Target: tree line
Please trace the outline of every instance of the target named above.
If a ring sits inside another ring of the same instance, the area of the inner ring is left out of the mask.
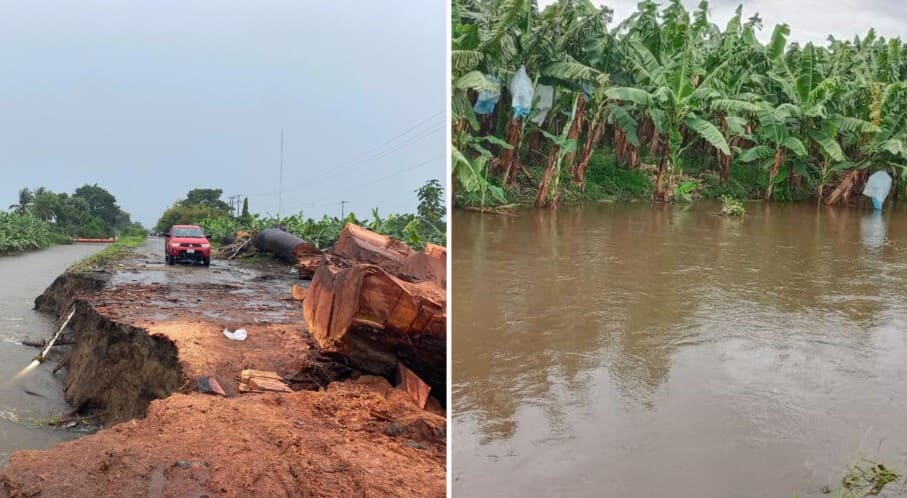
[[[371,218],[358,218],[355,213],[350,213],[343,218],[324,216],[319,220],[304,217],[303,213],[278,218],[249,212],[248,198],[244,199],[241,213],[236,216],[230,206],[221,199],[224,190],[215,188],[198,188],[190,190],[184,198],[177,201],[163,213],[154,229],[163,233],[176,224],[200,225],[215,245],[233,237],[240,231],[254,231],[280,226],[323,249],[333,244],[346,223],[354,223],[401,240],[418,249],[429,243],[446,246],[446,211],[442,186],[438,180],[429,180],[415,192],[419,201],[416,213],[390,214],[382,218],[377,209],[372,209]]]
[[[723,29],[711,21],[707,1],[691,12],[678,0],[660,4],[646,0],[627,18],[615,24],[609,7],[597,7],[587,0],[561,0],[540,10],[534,0],[453,0],[452,9],[453,186],[457,204],[501,204],[526,197],[539,207],[556,207],[565,192],[585,193],[595,155],[606,156],[617,168],[645,175],[651,197],[662,202],[685,198],[711,184],[716,195],[731,192],[738,196],[793,200],[813,197],[829,205],[849,201],[873,171],[888,170],[902,191],[907,173],[905,97],[907,70],[907,48],[899,38],[885,39],[872,31],[847,41],[829,36],[826,45],[791,43],[788,24],[775,25],[766,44],[755,35],[764,27],[758,13],[745,19],[740,6]]]

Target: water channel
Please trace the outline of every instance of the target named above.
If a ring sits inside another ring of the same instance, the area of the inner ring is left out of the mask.
[[[59,375],[55,376],[52,372],[56,365],[55,361],[46,361],[20,379],[13,381],[14,376],[40,352],[37,348],[22,345],[22,340],[28,338],[39,340],[49,338],[54,331],[54,317],[34,311],[34,300],[71,264],[104,248],[105,244],[77,244],[58,246],[17,255],[0,256],[0,465],[5,465],[11,453],[21,449],[41,449],[50,447],[61,441],[73,439],[83,434],[79,430],[53,429],[42,423],[65,415],[70,409],[64,399]]]

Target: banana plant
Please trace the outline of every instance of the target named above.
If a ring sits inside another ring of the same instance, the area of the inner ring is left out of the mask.
[[[741,153],[738,158],[741,162],[746,163],[759,161],[762,168],[768,172],[768,180],[765,190],[764,198],[770,201],[775,186],[779,179],[779,175],[788,153],[792,153],[799,158],[806,156],[807,152],[806,148],[802,141],[791,133],[789,127],[801,115],[798,107],[787,103],[775,106],[763,101],[754,105],[753,111],[758,120],[757,130],[755,135],[748,137],[757,144]]]
[[[643,84],[639,87],[615,87],[607,90],[605,94],[619,105],[614,106],[628,112],[622,114],[628,128],[636,127],[636,119],[628,116],[634,111],[625,104],[631,103],[645,110],[651,118],[657,132],[664,136],[666,145],[659,162],[655,185],[655,201],[665,202],[670,199],[675,168],[679,166],[681,154],[693,142],[684,140],[683,131],[687,130],[725,154],[730,154],[729,145],[718,128],[699,114],[706,108],[704,103],[711,94],[710,81],[723,68],[724,63],[704,74],[694,57],[691,39],[686,37],[678,52],[670,54],[663,52],[664,61],[657,58],[644,44],[637,40],[630,42],[630,62],[635,69],[638,81]]]

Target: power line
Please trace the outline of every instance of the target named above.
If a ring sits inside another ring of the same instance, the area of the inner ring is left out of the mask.
[[[399,174],[408,171],[414,170],[425,166],[439,159],[446,157],[446,154],[442,154],[410,166],[399,169],[387,175],[350,187],[346,187],[343,189],[343,193],[354,191],[394,177]],[[305,203],[312,202],[313,207],[320,201],[324,201],[332,198],[336,198],[336,192],[322,197],[313,201],[307,201]]]
[[[379,160],[384,158],[410,144],[421,140],[446,127],[446,123],[440,123],[430,128],[425,130],[418,135],[413,137],[405,142],[398,144],[393,148],[383,151],[376,156],[366,161],[346,164],[357,164],[349,169],[342,166],[337,166],[319,176],[307,180],[304,184],[300,184],[292,188],[286,189],[288,191],[298,191],[305,187],[308,187],[341,176],[345,175],[374,163]],[[273,195],[274,192],[259,194],[260,196]]]
[[[427,122],[446,112],[442,110],[420,121],[378,145],[355,157],[342,163],[328,168],[320,175],[305,182],[305,186],[342,174],[347,173],[350,169],[343,170],[338,173],[339,169],[352,164],[358,164],[357,168],[377,161],[406,146],[423,139],[446,126],[446,121],[434,124],[429,128],[419,131],[416,135],[408,137],[403,141],[392,146],[386,150],[381,149],[403,137]],[[250,197],[261,197],[281,194],[280,190],[251,194]],[[378,154],[367,162],[360,162],[374,153]],[[299,190],[300,185],[287,190],[290,191]]]
[[[407,145],[414,143],[429,136],[435,132],[444,129],[447,123],[442,123],[430,129],[426,130],[418,136],[413,138],[413,140],[399,144],[399,146],[384,152],[370,160],[358,163],[354,167],[342,169],[338,165],[334,170],[312,180],[306,182],[306,187],[326,180],[345,175],[360,168],[374,163],[401,149]],[[295,188],[291,190],[299,190],[299,188]]]

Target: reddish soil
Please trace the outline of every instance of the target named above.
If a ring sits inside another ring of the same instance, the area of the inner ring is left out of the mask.
[[[4,474],[0,475],[0,496],[108,496],[113,489],[118,496],[182,497],[223,496],[351,497],[356,496],[387,497],[395,496],[428,497],[445,495],[445,441],[443,417],[416,409],[406,394],[390,387],[384,379],[364,376],[357,381],[333,384],[324,392],[303,391],[287,394],[258,394],[225,399],[195,394],[177,394],[152,403],[145,419],[130,421],[45,451],[26,451],[14,453]]]
[[[93,279],[69,279],[44,293],[59,313],[68,298],[80,303],[74,325],[76,343],[67,361],[66,397],[85,413],[98,413],[108,428],[47,450],[15,452],[0,477],[0,496],[106,496],[112,492],[122,496],[414,496],[443,496],[445,492],[446,421],[436,401],[426,410],[419,409],[407,394],[378,377],[362,376],[317,352],[305,331],[300,303],[292,300],[291,285],[299,282],[283,264],[252,268],[225,261],[213,261],[210,268],[164,265],[159,239],[150,239],[133,260],[117,264],[101,289]],[[240,371],[248,368],[274,371],[288,379],[292,388],[313,388],[352,374],[351,379],[330,383],[326,390],[240,395],[237,388]],[[228,394],[224,397],[197,392],[196,378],[213,375]],[[229,341],[221,331],[243,327],[249,332],[246,341]],[[95,283],[80,290],[81,281]]]

